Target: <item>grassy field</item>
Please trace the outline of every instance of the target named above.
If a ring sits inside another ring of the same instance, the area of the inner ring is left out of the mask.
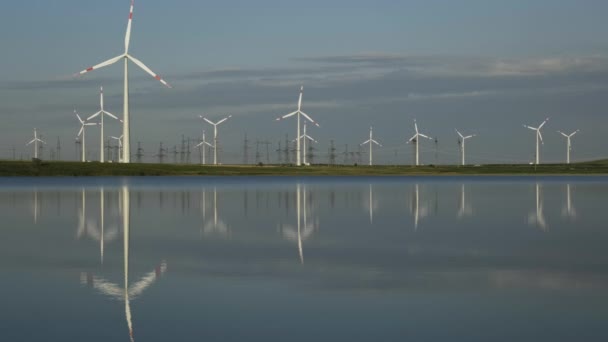
[[[542,174],[547,175],[570,174],[608,174],[608,160],[571,164],[545,164],[536,166],[524,164],[468,166],[464,167],[445,165],[434,166],[430,165],[417,167],[409,166],[334,166],[318,165],[305,167],[270,165],[266,166],[238,165],[213,166],[168,164],[138,164],[98,163],[62,162],[0,161],[0,176],[162,176],[197,175],[206,176],[269,175],[292,176],[325,175],[342,176],[387,175],[527,175]]]

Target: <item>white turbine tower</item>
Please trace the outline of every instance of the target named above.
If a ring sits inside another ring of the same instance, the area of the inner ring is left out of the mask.
[[[373,144],[379,145],[378,146],[382,147],[382,145],[378,142],[373,139],[373,129],[374,128],[370,127],[369,139],[366,141],[360,144],[360,146],[362,146],[366,144],[369,144],[369,166],[372,166],[373,164],[373,148],[372,150]]]
[[[560,131],[557,132],[559,133],[565,137],[566,137],[567,141],[567,156],[566,163],[569,164],[570,164],[570,152],[572,148],[571,145],[571,137],[578,133],[581,130],[577,130],[572,133],[568,135]]]
[[[103,163],[105,162],[104,151],[104,136],[105,138],[104,131],[104,114],[117,120],[119,118],[109,112],[105,111],[104,107],[103,86],[100,89],[100,111],[94,114],[87,118],[87,121],[92,119],[100,115],[100,124],[99,122],[100,128],[100,162]]]
[[[213,148],[213,145],[212,145],[208,142],[205,140],[205,132],[203,129],[202,134],[202,141],[194,147],[197,147],[202,148],[202,164],[205,165],[206,163],[206,158],[205,145],[210,147]]]
[[[128,72],[128,64],[129,60],[159,81],[164,85],[170,88],[172,87],[170,85],[139,60],[129,54],[129,50],[133,13],[134,1],[131,0],[130,11],[125,38],[125,52],[118,56],[96,65],[88,68],[78,73],[78,76],[100,68],[111,65],[121,60],[124,60],[124,104],[123,131],[123,135],[124,137],[122,163],[130,163],[130,132],[129,109],[129,95]]]
[[[307,127],[306,122],[305,120],[303,130],[303,134],[298,138],[303,139],[303,152],[304,150],[303,157],[303,161],[304,165],[310,165],[307,163],[306,146],[306,141],[309,140],[315,143],[319,143],[315,139],[307,135]],[[297,141],[296,140],[295,138],[292,142],[293,142]]]
[[[456,129],[456,133],[459,135],[461,144],[461,165],[464,166],[465,164],[465,142],[466,140],[476,136],[475,134],[464,136]]]
[[[301,89],[298,102],[298,106],[297,110],[291,113],[285,115],[276,119],[278,121],[292,116],[297,115],[296,150],[296,165],[301,167],[301,160],[300,135],[301,137],[300,130],[300,115],[301,115],[312,123],[319,127],[319,124],[314,121],[310,116],[305,113],[301,111],[302,100],[303,94],[303,85]]]
[[[415,133],[413,137],[408,140],[408,143],[414,142],[416,147],[416,166],[420,165],[419,164],[419,137],[422,137],[427,139],[432,140],[432,138],[419,132],[417,124],[416,119],[414,119]]]
[[[233,116],[229,114],[229,116],[222,119],[215,123],[204,117],[200,115],[198,116],[213,126],[214,126],[214,138],[213,142],[214,142],[213,146],[214,152],[214,165],[217,165],[217,152],[218,132],[218,126]]]
[[[46,144],[43,140],[39,139],[37,135],[37,130],[38,129],[34,128],[34,136],[33,140],[32,140],[25,145],[27,146],[33,143],[34,145],[34,158],[37,159],[38,159],[38,144],[39,142],[45,144]]]
[[[110,136],[110,138],[118,141],[119,149],[119,154],[118,159],[119,157],[119,162],[123,161],[122,160],[122,152],[121,154],[123,147],[122,142],[123,136],[121,135],[120,137]]]
[[[96,123],[89,123],[83,120],[75,110],[74,112],[81,125],[81,127],[77,137],[79,137],[82,135],[81,149],[82,149],[81,161],[86,163],[86,158],[85,154],[86,150],[86,131],[85,127],[88,126],[93,126],[98,124]]]
[[[537,128],[525,125],[522,125],[526,128],[536,131],[536,149],[535,164],[538,165],[539,163],[539,159],[540,149],[539,142],[543,144],[545,144],[544,143],[541,132],[542,127],[546,124],[549,119],[550,118],[546,118]]]

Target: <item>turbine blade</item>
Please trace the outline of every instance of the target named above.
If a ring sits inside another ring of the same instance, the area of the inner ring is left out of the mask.
[[[561,131],[556,131],[565,137],[568,138],[569,136]]]
[[[293,111],[295,112],[290,113],[276,119],[276,121],[278,121],[292,116],[298,113],[298,111]]]
[[[233,116],[231,115],[228,116],[228,117],[221,119],[223,120],[218,121],[217,125],[218,125],[224,122]]]
[[[75,110],[74,112],[78,119],[81,124],[84,124],[84,122],[80,116]]]
[[[571,137],[578,133],[580,130],[576,130],[575,132],[571,133],[570,137]]]
[[[111,112],[104,111],[105,114],[117,120],[118,120],[118,117],[110,113]]]
[[[27,146],[35,142],[36,140],[36,138],[26,144],[26,146]]]
[[[320,127],[320,125],[311,118],[305,113],[301,111],[300,112],[301,116],[302,115],[308,120],[312,123],[316,125],[318,127]]]
[[[209,120],[210,119],[204,118],[202,119],[204,120],[210,124],[215,126],[216,124]]]
[[[539,130],[546,124],[549,119],[550,118],[546,118],[543,122],[538,128]]]
[[[90,120],[98,116],[103,112],[100,111],[96,113],[87,118],[86,120]]]
[[[77,137],[81,136],[84,130],[84,125],[80,127],[82,128],[80,129],[78,135],[77,133]]]
[[[134,4],[134,0],[131,0],[130,11],[128,19],[128,22],[125,37],[125,54],[128,53],[130,42],[131,31],[133,15]]]
[[[169,88],[172,88],[169,84],[158,75],[156,74],[142,62],[136,58],[130,55],[127,55],[127,57],[143,70],[149,74],[164,85]]]
[[[457,134],[463,139],[465,139],[461,133],[457,130],[456,129]]]
[[[419,136],[421,136],[430,140],[432,140],[432,138],[421,133],[419,133]]]
[[[372,142],[378,145],[378,146],[382,146],[380,143],[372,139],[371,142]]]
[[[122,55],[115,57],[103,62],[96,65],[88,68],[76,74],[76,76],[81,75],[100,68],[111,65],[117,62],[121,59],[125,57],[125,55]]]
[[[369,139],[367,140],[360,144],[360,145],[364,145],[371,142],[373,140]]]
[[[542,132],[541,134],[540,130],[538,130],[538,134],[541,142],[543,145],[544,143],[542,135]]]
[[[535,131],[537,130],[537,128],[525,125],[523,125],[524,127]]]
[[[408,141],[408,143],[412,142],[415,138],[416,140],[416,138],[418,134],[416,134],[413,136]]]

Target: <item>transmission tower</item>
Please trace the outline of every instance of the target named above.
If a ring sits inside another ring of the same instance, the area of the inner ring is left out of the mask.
[[[163,144],[164,143],[160,142],[158,153],[157,155],[156,155],[160,164],[164,163],[164,159],[166,156],[167,149],[163,148]]]
[[[272,144],[270,141],[266,140],[262,141],[259,141],[260,145],[265,145],[266,149],[266,164],[270,164],[270,147]]]
[[[177,164],[177,156],[179,153],[177,150],[177,146],[174,145],[173,152],[172,151],[173,155],[173,163],[176,164]]]
[[[56,158],[57,160],[61,160],[61,156],[60,151],[61,153],[61,146],[60,139],[61,138],[57,137],[56,152]]]
[[[245,165],[249,164],[249,141],[247,135],[247,133],[246,132],[244,136],[243,151],[243,164]]]
[[[106,155],[105,160],[111,160],[112,147],[109,139],[107,139],[104,146],[105,152]]]
[[[281,143],[279,140],[278,145],[278,147],[276,151],[277,153],[277,162],[278,164],[282,164],[283,163],[282,158],[283,152],[282,154]]]
[[[75,141],[75,149],[76,159],[77,161],[80,160],[81,152],[82,145],[80,140],[77,138]]]
[[[255,161],[256,165],[260,163],[261,156],[260,155],[260,140],[256,141],[256,146]]]
[[[136,154],[136,159],[137,163],[142,163],[142,161],[144,150],[141,146],[141,142],[138,141],[138,146]]]
[[[334,165],[336,164],[336,149],[334,144],[334,140],[331,140],[330,143],[330,147],[328,152],[329,158],[329,164],[333,166]]]
[[[291,162],[290,160],[289,145],[289,141],[287,133],[285,136],[284,157],[285,164],[289,164]]]

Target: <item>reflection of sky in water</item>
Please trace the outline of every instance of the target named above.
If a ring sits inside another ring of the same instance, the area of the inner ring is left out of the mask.
[[[129,340],[126,317],[132,322],[135,340],[274,340],[278,339],[419,340],[604,340],[608,335],[602,327],[607,308],[608,262],[605,202],[608,196],[608,177],[494,178],[397,178],[183,178],[127,179],[112,178],[0,179],[0,212],[3,222],[0,232],[0,264],[3,271],[1,320],[6,327],[0,335],[10,340]],[[124,248],[126,215],[130,216],[128,253]]]

